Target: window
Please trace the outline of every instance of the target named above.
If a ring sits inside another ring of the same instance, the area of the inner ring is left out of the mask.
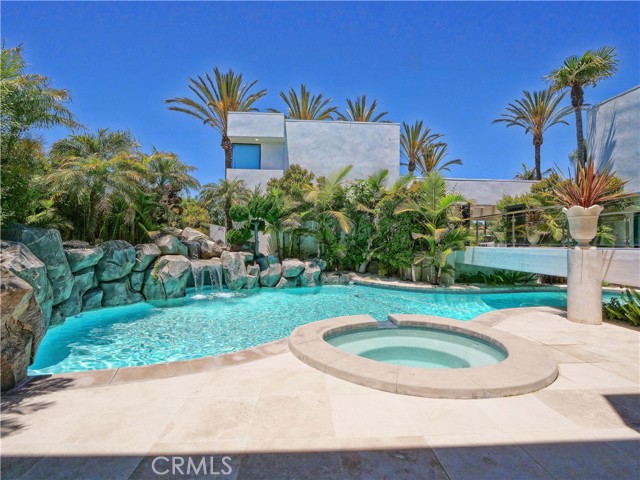
[[[233,144],[232,149],[233,168],[240,169],[260,169],[261,151],[261,146],[258,144]]]

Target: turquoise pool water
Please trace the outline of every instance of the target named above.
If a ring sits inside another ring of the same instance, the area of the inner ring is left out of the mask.
[[[385,289],[365,286],[324,286],[319,288],[273,289],[259,289],[251,292],[196,295],[191,292],[183,299],[107,308],[80,314],[49,330],[44,338],[29,372],[33,374],[54,373],[133,366],[183,360],[233,352],[286,337],[298,326],[321,319],[351,314],[367,314],[384,321],[389,313],[429,314],[465,320],[495,309],[529,306],[566,306],[565,292],[544,292],[497,294],[466,294],[434,293]]]
[[[458,333],[434,328],[416,327],[399,327],[397,328],[368,328],[340,333],[327,338],[327,342],[339,349],[365,358],[395,365],[424,368],[464,368],[479,367],[497,364],[506,358],[506,351],[481,339]]]

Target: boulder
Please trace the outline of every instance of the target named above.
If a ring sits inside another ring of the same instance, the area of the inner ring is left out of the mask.
[[[82,297],[82,311],[94,310],[102,307],[103,292],[102,288],[94,288],[86,292]]]
[[[250,252],[237,252],[244,257],[245,264],[247,264],[254,261],[254,254]]]
[[[131,287],[128,276],[114,281],[100,283],[100,287],[103,291],[102,304],[103,307],[126,305],[144,301],[144,297],[139,293],[134,291]]]
[[[68,299],[54,306],[52,310],[51,326],[62,323],[67,318],[78,314],[81,310],[82,304],[81,305],[82,300],[80,295],[74,290]]]
[[[141,272],[147,269],[155,259],[161,255],[160,248],[156,244],[150,243],[144,244],[139,244],[134,247],[136,254],[136,262],[132,270],[134,271]]]
[[[134,291],[140,292],[144,283],[145,273],[144,271],[132,271],[129,276],[131,286]]]
[[[83,249],[90,248],[90,243],[85,241],[75,240],[71,240],[63,242],[63,248],[66,249]]]
[[[260,282],[261,286],[266,287],[275,287],[278,283],[281,278],[282,272],[282,267],[280,263],[274,263],[269,265],[267,269],[260,272]]]
[[[64,253],[61,237],[58,230],[30,227],[20,224],[12,224],[11,226],[3,230],[2,234],[5,239],[19,242],[27,246],[33,255],[43,262],[47,270],[47,276],[52,288],[52,305],[57,304],[65,300],[70,296],[73,286],[73,277],[68,262]]]
[[[33,287],[26,281],[19,277],[3,265],[0,265],[0,275],[3,279],[0,283],[0,302],[2,306],[0,314],[0,328],[2,332],[0,339],[0,370],[1,390],[5,391],[14,387],[26,378],[28,366],[32,363],[38,348],[47,328]]]
[[[269,255],[265,258],[267,258],[267,261],[268,265],[274,265],[280,263],[279,259],[277,256],[273,255]]]
[[[282,263],[282,276],[286,278],[290,278],[297,277],[305,269],[305,265],[302,261],[295,259],[285,259]]]
[[[284,277],[282,277],[278,282],[275,288],[293,288],[297,286],[298,284],[298,278],[292,278],[288,279]]]
[[[349,273],[337,272],[332,272],[330,273],[322,273],[321,276],[322,284],[331,285],[343,285],[348,284],[351,280],[351,276]]]
[[[259,276],[260,272],[260,268],[259,265],[248,265],[246,266],[247,274],[250,275],[255,276]]]
[[[209,237],[203,233],[191,227],[186,227],[180,234],[180,239],[186,241],[196,241],[202,239],[209,239]]]
[[[241,290],[247,283],[247,272],[244,257],[240,252],[223,252],[221,258],[224,278],[228,288],[232,290]]]
[[[250,290],[252,289],[259,288],[259,277],[255,275],[247,275],[247,281],[246,288]]]
[[[186,286],[192,271],[191,268],[191,263],[186,257],[179,255],[165,255],[157,259],[152,268],[146,271],[142,293],[147,300],[151,300],[175,298],[179,298],[185,296]]]
[[[314,287],[318,285],[320,280],[321,268],[317,265],[315,261],[309,261],[305,263],[305,268],[300,277],[300,282],[301,286],[306,287]]]
[[[203,238],[198,240],[200,251],[200,258],[204,259],[217,258],[221,257],[221,253],[225,251],[224,245],[222,244],[206,238]]]
[[[182,255],[186,257],[188,256],[188,248],[175,236],[166,234],[160,236],[153,239],[153,243],[155,243],[159,248],[162,255]]]
[[[47,270],[46,265],[42,262],[24,245],[18,242],[2,241],[0,244],[0,264],[26,282],[34,289],[34,293],[42,311],[46,327],[48,326],[51,315],[53,300],[53,291],[47,276]]]
[[[182,240],[182,242],[187,248],[187,257],[190,259],[194,259],[196,260],[200,258],[200,247],[198,242],[194,241]]]
[[[104,255],[104,251],[102,247],[98,246],[91,248],[65,248],[64,252],[70,267],[72,273],[76,272],[85,268],[95,266]]]
[[[126,277],[132,270],[136,261],[136,251],[132,245],[125,241],[119,240],[113,240],[102,243],[102,247],[104,251],[104,255],[96,265],[95,270],[96,276],[99,282],[108,282]]]
[[[326,260],[318,258],[317,258],[310,260],[313,262],[324,272],[325,271],[327,267],[327,263]]]
[[[84,269],[75,273],[74,274],[74,283],[73,292],[77,292],[78,296],[82,297],[86,291],[90,289],[98,286],[98,282],[94,270],[91,266]]]

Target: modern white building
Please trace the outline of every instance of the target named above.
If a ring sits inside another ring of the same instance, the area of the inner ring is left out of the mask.
[[[388,169],[390,184],[399,178],[400,156],[400,126],[396,123],[378,123],[300,120],[286,119],[282,113],[230,112],[228,116],[228,135],[233,145],[233,166],[225,172],[228,179],[242,179],[250,189],[259,184],[265,187],[270,178],[281,177],[289,165],[297,164],[319,176],[325,176],[346,165],[353,165],[349,179],[364,178],[381,169]]]
[[[640,193],[640,85],[591,107],[587,111],[587,150],[597,164],[601,164],[611,159],[617,175],[628,182],[624,189],[628,193]]]

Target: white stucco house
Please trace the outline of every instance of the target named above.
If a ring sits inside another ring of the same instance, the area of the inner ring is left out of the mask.
[[[588,108],[587,113],[587,150],[597,164],[602,164],[611,159],[614,169],[619,177],[628,182],[624,189],[628,193],[640,194],[640,85],[629,90]]]
[[[364,178],[384,168],[389,171],[389,181],[393,182],[399,177],[400,157],[400,126],[396,123],[378,123],[301,120],[286,119],[282,113],[240,112],[229,112],[227,135],[233,144],[233,166],[226,171],[226,179],[242,179],[250,189],[260,184],[264,188],[270,178],[282,176],[289,165],[297,164],[319,176],[325,176],[346,165],[353,165],[349,179]]]

